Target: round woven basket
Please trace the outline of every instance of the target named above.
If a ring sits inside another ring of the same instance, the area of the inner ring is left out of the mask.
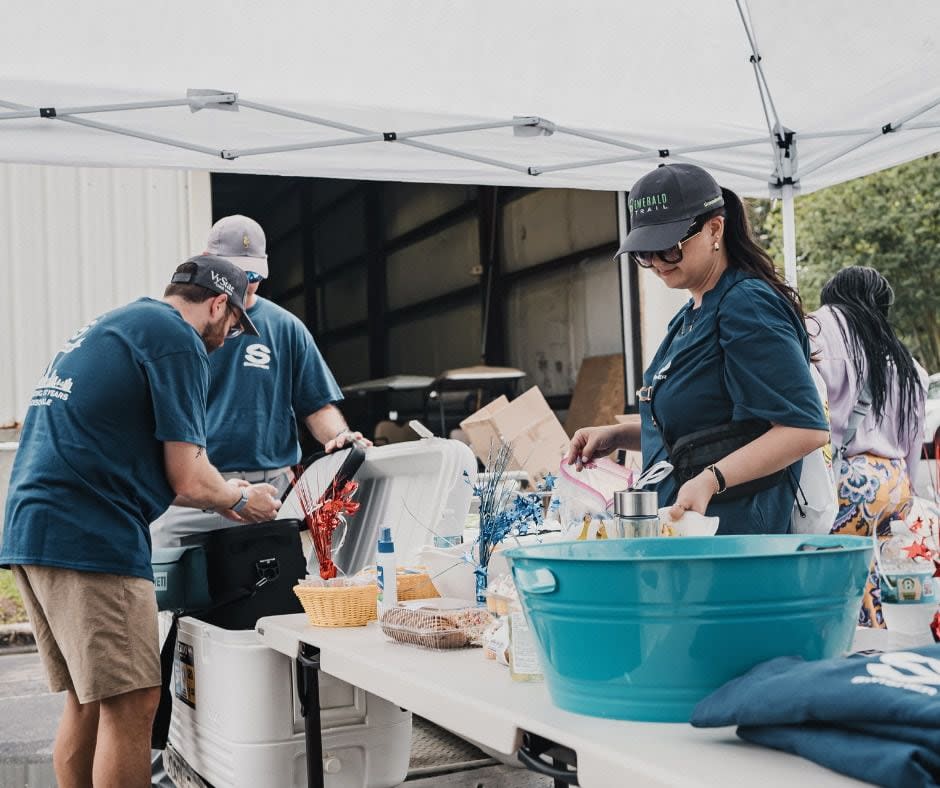
[[[410,573],[398,572],[397,579],[398,600],[403,601],[422,599],[437,598],[441,596],[431,579],[428,573]]]
[[[377,598],[378,590],[375,584],[351,586],[334,586],[320,587],[296,585],[293,590],[300,601],[312,625],[326,627],[344,627],[365,626],[368,622],[377,619]]]
[[[438,598],[442,596],[435,586],[428,572],[415,570],[424,570],[424,566],[411,568],[399,568],[397,572],[397,596],[399,601],[406,601],[422,599]],[[367,567],[358,574],[376,578],[376,567]]]

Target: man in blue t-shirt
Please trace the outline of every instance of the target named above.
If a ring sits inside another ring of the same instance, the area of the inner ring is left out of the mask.
[[[0,564],[11,567],[27,609],[52,692],[68,692],[52,756],[59,785],[149,785],[148,757],[152,719],[158,703],[161,679],[149,523],[172,504],[215,510],[240,523],[273,519],[279,506],[270,485],[227,484],[206,455],[206,401],[209,384],[209,353],[239,333],[258,334],[245,308],[248,283],[243,271],[222,258],[202,255],[179,265],[162,300],[144,298],[98,317],[71,337],[42,373],[29,406],[11,476]]]
[[[257,295],[258,287],[268,275],[265,234],[257,222],[239,214],[220,219],[210,230],[206,253],[223,257],[246,272],[249,283],[246,301],[247,313],[259,330],[259,337],[245,337],[229,343],[211,357],[207,419],[208,453],[213,464],[227,477],[254,482],[267,481],[281,493],[290,485],[292,470],[301,457],[297,423],[299,418],[328,452],[341,448],[354,439],[371,446],[360,433],[351,431],[336,403],[344,399],[312,336],[302,321],[276,304]],[[155,546],[175,546],[184,535],[230,525],[221,517],[173,507],[152,526]]]

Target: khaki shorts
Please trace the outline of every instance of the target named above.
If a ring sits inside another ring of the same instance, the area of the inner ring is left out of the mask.
[[[13,565],[12,569],[34,631],[37,646],[52,692],[72,690],[82,704],[161,684],[156,600],[153,582],[141,578],[36,565],[24,566]]]

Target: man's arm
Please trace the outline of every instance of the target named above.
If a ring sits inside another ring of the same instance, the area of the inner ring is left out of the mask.
[[[166,441],[164,445],[164,461],[167,478],[177,497],[173,504],[193,508],[219,510],[226,513],[241,502],[243,488],[248,492],[247,502],[239,508],[236,516],[229,519],[239,519],[249,522],[259,522],[274,519],[281,504],[273,497],[277,489],[265,483],[239,487],[229,484],[209,461],[204,448],[190,443]]]
[[[373,445],[368,439],[363,438],[361,432],[351,430],[340,410],[334,404],[328,404],[307,416],[304,421],[314,438],[324,445],[325,452],[329,452],[343,448],[348,442],[357,441],[367,446]]]

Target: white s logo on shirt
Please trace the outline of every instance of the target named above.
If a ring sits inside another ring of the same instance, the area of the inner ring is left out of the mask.
[[[246,348],[243,366],[268,370],[270,369],[271,355],[271,349],[264,345],[256,343],[250,345]]]

